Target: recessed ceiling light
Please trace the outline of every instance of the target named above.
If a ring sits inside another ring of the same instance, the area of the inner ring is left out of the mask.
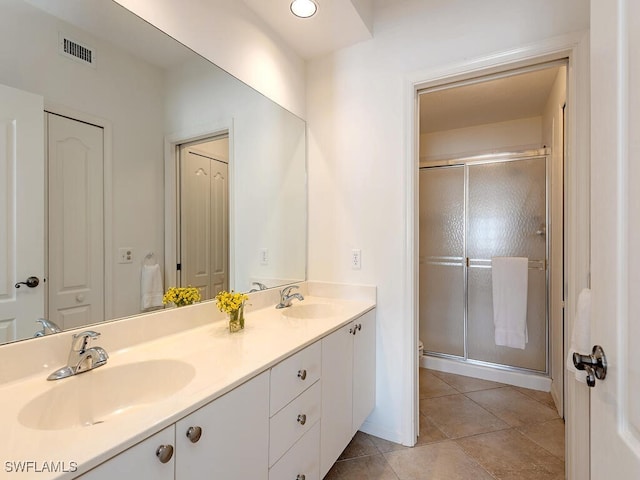
[[[293,0],[290,6],[291,12],[296,16],[302,18],[308,18],[312,16],[316,13],[318,7],[316,3],[312,0]]]

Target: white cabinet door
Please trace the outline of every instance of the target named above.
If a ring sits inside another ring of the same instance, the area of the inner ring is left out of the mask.
[[[163,464],[157,454],[158,450],[162,446],[173,449],[175,444],[175,431],[172,425],[134,446],[83,475],[77,478],[83,480],[143,479],[164,480],[174,480],[174,473],[175,453]],[[169,457],[167,450],[164,454]]]
[[[321,428],[321,478],[324,477],[352,437],[353,351],[353,331],[354,323],[352,322],[322,340],[322,405]]]
[[[182,480],[197,479],[244,479],[259,480],[268,478],[269,406],[269,372],[265,372],[212,402],[176,423],[176,479]],[[194,441],[197,437],[192,429],[191,440],[187,435],[190,428],[201,429],[200,438]]]
[[[375,311],[370,311],[354,321],[354,327],[355,331],[354,340],[353,365],[353,407],[352,436],[358,431],[375,406],[376,344]]]

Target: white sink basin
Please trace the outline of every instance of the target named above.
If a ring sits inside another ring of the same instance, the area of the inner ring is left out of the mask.
[[[306,304],[302,303],[300,304],[294,304],[290,307],[283,309],[283,315],[290,318],[309,319],[315,319],[331,317],[337,315],[340,310],[340,306],[328,303],[316,303]]]
[[[108,421],[119,415],[143,408],[172,395],[184,388],[195,377],[195,369],[190,365],[180,361],[168,359],[157,359],[112,367],[108,365],[62,380],[50,390],[34,398],[22,408],[18,416],[20,423],[26,427],[43,430],[57,430],[89,426]]]

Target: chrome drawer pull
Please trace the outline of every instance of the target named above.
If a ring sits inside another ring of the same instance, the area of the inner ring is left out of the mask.
[[[172,445],[162,445],[160,446],[159,446],[156,452],[156,456],[157,456],[161,463],[166,463],[170,461],[173,455],[174,450]]]
[[[299,414],[297,418],[297,422],[301,424],[301,425],[305,425],[306,421],[306,414]]]
[[[299,370],[297,375],[301,380],[305,380],[307,376],[307,372],[306,369],[301,369],[303,370]]]
[[[186,433],[187,438],[193,443],[197,443],[200,439],[202,434],[202,428],[198,426],[191,426],[193,427],[189,427]]]

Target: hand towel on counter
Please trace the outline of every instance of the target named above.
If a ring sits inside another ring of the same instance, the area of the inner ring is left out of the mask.
[[[577,370],[573,363],[573,353],[576,352],[583,354],[589,354],[592,350],[590,340],[591,297],[591,289],[585,288],[580,292],[577,303],[576,310],[576,314],[572,331],[570,347],[567,354],[566,366],[567,370],[574,373],[576,380],[586,384],[586,372]]]
[[[495,333],[495,344],[515,348],[524,349],[528,339],[528,334],[526,321],[527,315],[528,273],[528,257],[492,257],[492,275],[493,309]]]
[[[141,309],[145,310],[156,307],[163,307],[163,302],[162,301],[164,293],[162,281],[162,274],[159,264],[155,264],[153,265],[142,265],[141,280]]]

